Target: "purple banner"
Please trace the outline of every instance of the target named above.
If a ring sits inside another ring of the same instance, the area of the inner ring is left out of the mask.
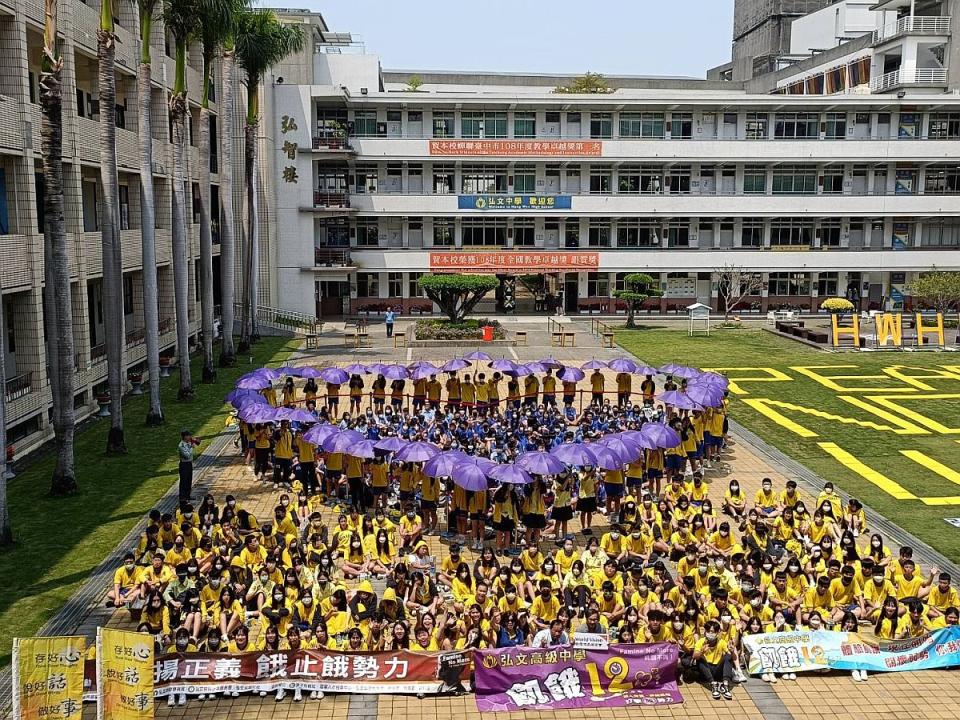
[[[676,683],[678,652],[677,646],[669,643],[614,645],[607,650],[586,650],[567,645],[543,649],[520,647],[477,651],[475,655],[475,692],[479,712],[514,711],[528,709],[559,709],[666,705],[684,702]]]

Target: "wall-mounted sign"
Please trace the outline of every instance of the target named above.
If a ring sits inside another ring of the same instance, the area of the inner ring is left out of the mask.
[[[599,254],[594,252],[492,251],[480,252],[430,252],[430,270],[438,272],[463,272],[489,274],[520,271],[597,270],[599,263]]]
[[[458,208],[462,210],[540,210],[571,209],[573,199],[568,195],[460,195],[458,199]]]
[[[530,140],[478,140],[450,139],[450,140],[429,140],[429,154],[445,156],[533,156],[560,157],[564,156],[597,157],[602,156],[602,141],[552,141]]]

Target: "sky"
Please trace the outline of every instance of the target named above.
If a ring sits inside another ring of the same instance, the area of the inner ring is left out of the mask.
[[[479,2],[408,0],[287,0],[294,6],[321,12],[331,30],[352,33],[363,41],[367,52],[378,54],[385,70],[477,70],[583,74],[587,70],[607,74],[689,76],[703,79],[707,69],[730,60],[733,0],[608,0],[597,5],[595,0],[483,0]]]

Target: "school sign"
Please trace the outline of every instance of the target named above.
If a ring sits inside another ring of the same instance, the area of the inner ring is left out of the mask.
[[[568,195],[459,195],[458,200],[458,209],[463,210],[570,210],[572,206],[572,198]]]

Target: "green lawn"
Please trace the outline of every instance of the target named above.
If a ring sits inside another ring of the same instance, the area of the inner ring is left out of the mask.
[[[789,380],[773,382],[744,381],[736,384],[743,394],[731,393],[733,418],[815,472],[858,497],[953,560],[960,561],[960,531],[944,522],[944,518],[960,516],[960,356],[952,353],[826,353],[760,330],[717,330],[710,336],[689,337],[684,330],[649,329],[617,332],[617,343],[652,365],[675,362],[707,368],[722,368],[731,379],[764,376],[764,372],[734,368],[771,368],[785,374]],[[817,436],[804,438],[747,403],[764,398],[822,411],[837,416],[894,427],[890,421],[840,398],[862,402],[904,422],[921,433],[898,433],[811,415],[797,410],[774,406],[774,410]],[[833,443],[867,466],[900,485],[905,492],[920,498],[956,498],[953,504],[930,505],[919,499],[898,499],[827,452],[819,443]],[[820,375],[864,375],[872,378],[836,380],[845,390],[833,389],[793,368],[804,367]],[[911,398],[901,406],[945,427],[939,431],[894,407],[868,399],[880,396],[895,404],[900,397]],[[922,375],[940,372],[944,376],[914,381],[926,384],[930,389],[919,388],[892,375]],[[946,478],[901,452],[918,453],[940,464]],[[925,396],[949,393],[955,397],[936,399]],[[812,369],[812,366],[835,366],[831,369]]]
[[[124,404],[126,442],[129,453],[123,457],[106,457],[104,451],[108,420],[101,420],[77,435],[75,453],[79,493],[65,498],[52,498],[48,493],[54,458],[47,458],[33,465],[12,480],[8,489],[11,515],[16,544],[0,554],[0,667],[9,663],[13,636],[32,636],[64,603],[132,527],[140,521],[176,480],[177,468],[176,448],[181,428],[188,428],[203,439],[202,450],[224,426],[225,414],[224,396],[231,388],[239,375],[264,364],[282,362],[297,345],[285,339],[268,337],[259,342],[235,369],[218,369],[218,383],[195,386],[196,397],[187,403],[177,401],[177,373],[162,382],[162,400],[167,422],[162,428],[146,428],[147,396],[127,397]],[[201,378],[200,360],[193,361],[193,379]]]

